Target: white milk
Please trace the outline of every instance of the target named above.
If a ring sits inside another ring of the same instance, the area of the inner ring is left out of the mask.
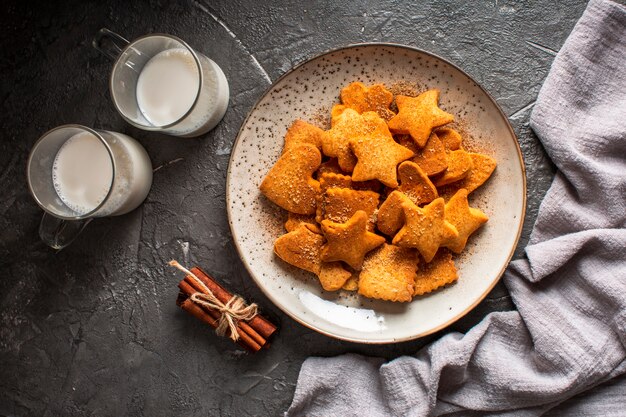
[[[58,152],[53,165],[53,182],[56,193],[65,204],[79,215],[89,213],[104,201],[102,207],[94,214],[99,217],[124,214],[136,208],[146,198],[152,183],[152,166],[145,149],[133,139],[123,134],[102,131],[101,134],[111,149],[115,164],[114,168],[106,147],[94,136],[88,132],[81,132],[68,139]]]
[[[183,48],[175,48],[158,53],[147,62],[139,74],[136,90],[136,97],[139,110],[150,124],[161,127],[177,122],[169,131],[180,136],[198,136],[214,128],[224,115],[228,106],[229,96],[228,82],[223,72],[216,63],[201,54],[196,55],[201,62],[202,86],[200,86],[200,73],[191,52]]]
[[[82,132],[73,136],[65,142],[56,155],[53,165],[53,184],[57,194],[64,204],[77,213],[83,215],[93,210],[103,202],[110,189],[113,177],[113,167],[109,153],[100,140],[88,132]]]
[[[137,84],[136,95],[139,108],[147,120],[155,126],[164,126],[178,121],[189,111],[197,97],[200,84],[198,67],[192,55],[188,50],[181,48],[162,51],[150,59],[143,68],[138,78]]]

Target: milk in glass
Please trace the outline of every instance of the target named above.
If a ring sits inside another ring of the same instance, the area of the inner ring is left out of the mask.
[[[91,213],[97,208],[96,216],[118,215],[133,210],[146,198],[152,182],[152,170],[149,158],[145,150],[133,139],[123,134],[108,132],[101,132],[111,151],[95,136],[89,132],[81,132],[72,136],[61,146],[54,159],[52,170],[52,177],[54,189],[62,202],[79,216]]]
[[[158,53],[145,64],[138,77],[136,89],[136,98],[139,109],[147,121],[155,127],[161,127],[176,124],[175,130],[184,135],[189,134],[197,135],[212,129],[224,115],[228,101],[228,84],[222,71],[215,63],[202,55],[197,56],[202,64],[198,65],[192,53],[184,48],[173,48]],[[202,84],[199,78],[202,70]]]

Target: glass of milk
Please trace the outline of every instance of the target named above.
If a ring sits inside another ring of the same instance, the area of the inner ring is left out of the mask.
[[[78,125],[65,125],[53,129],[44,134],[36,143],[30,153],[27,165],[27,177],[30,191],[36,201],[45,212],[40,227],[40,235],[43,241],[52,247],[58,249],[63,248],[73,241],[91,219],[98,217],[121,215],[138,207],[146,198],[152,183],[152,166],[146,150],[135,140],[127,135],[103,130],[98,130]]]
[[[130,42],[119,35],[106,29],[101,29],[94,41],[94,46],[115,61],[110,78],[110,91],[114,104],[118,111],[129,123],[144,130],[157,131],[175,136],[190,137],[199,136],[213,129],[225,114],[229,99],[229,88],[227,80],[221,68],[213,61],[202,54],[194,51],[187,43],[173,36],[162,34],[147,35]]]

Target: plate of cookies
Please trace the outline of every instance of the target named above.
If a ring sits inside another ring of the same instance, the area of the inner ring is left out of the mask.
[[[421,50],[396,44],[360,44],[333,50],[301,63],[279,78],[259,100],[242,125],[232,151],[227,178],[227,209],[235,245],[250,275],[273,303],[298,322],[328,336],[361,343],[393,343],[422,337],[450,325],[476,306],[500,279],[517,246],[525,214],[526,183],[523,160],[517,139],[504,113],[486,91],[454,64]]]

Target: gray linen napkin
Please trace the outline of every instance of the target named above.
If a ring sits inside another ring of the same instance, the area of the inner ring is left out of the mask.
[[[508,415],[515,416],[538,415],[571,397],[626,372],[626,7],[609,0],[592,0],[555,60],[532,113],[531,124],[559,171],[541,206],[524,259],[513,262],[503,278],[518,311],[492,313],[466,334],[452,333],[423,349],[414,357],[402,357],[385,364],[383,360],[350,354],[332,358],[309,358],[303,363],[292,404],[285,416],[341,416]],[[615,396],[616,404],[603,404],[601,415],[626,416],[626,399]]]

